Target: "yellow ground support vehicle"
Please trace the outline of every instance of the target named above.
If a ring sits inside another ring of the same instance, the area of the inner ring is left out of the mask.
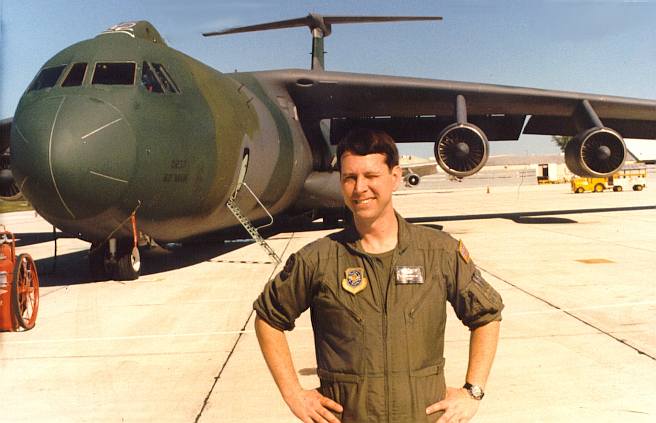
[[[645,167],[634,167],[632,168],[625,168],[614,174],[609,179],[609,183],[615,192],[632,189],[635,191],[640,191],[646,187],[646,181],[647,173]]]
[[[627,167],[615,173],[609,177],[575,177],[571,179],[571,190],[576,193],[581,193],[586,191],[591,192],[601,192],[607,189],[612,189],[616,192],[632,189],[635,191],[640,191],[646,187],[646,179],[647,173],[645,167]]]
[[[571,187],[573,192],[578,193],[582,193],[586,191],[591,192],[601,192],[610,187],[608,178],[602,177],[575,177],[571,179]]]

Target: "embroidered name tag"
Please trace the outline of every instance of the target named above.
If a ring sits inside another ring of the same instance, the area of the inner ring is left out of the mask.
[[[396,274],[396,284],[423,284],[424,282],[422,266],[395,266]]]

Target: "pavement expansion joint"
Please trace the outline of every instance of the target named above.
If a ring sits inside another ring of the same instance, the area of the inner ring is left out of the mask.
[[[203,403],[194,421],[196,423],[198,423],[201,418],[203,413],[207,406],[214,390],[223,373],[241,340],[247,331],[246,328],[253,316],[254,310],[251,311],[243,325],[232,347],[225,360],[214,379],[214,381],[203,401]],[[294,238],[293,232],[287,241],[280,257],[284,257],[285,254],[290,244]],[[267,279],[268,282],[275,273],[278,266],[276,266],[272,269],[271,273]]]
[[[480,269],[509,285],[528,295],[569,316],[588,326],[609,337],[634,350],[639,354],[647,357],[655,361],[656,361],[656,357],[653,356],[635,346],[632,345],[625,340],[614,335],[608,331],[604,330],[567,310],[560,307],[537,295],[532,293],[493,273],[479,266]]]

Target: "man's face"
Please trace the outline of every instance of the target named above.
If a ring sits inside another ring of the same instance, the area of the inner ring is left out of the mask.
[[[399,165],[390,170],[385,161],[385,155],[376,153],[363,156],[347,152],[341,156],[341,188],[345,203],[353,213],[355,220],[374,221],[386,212],[393,211],[392,202],[392,194],[400,182],[401,176],[401,170]]]

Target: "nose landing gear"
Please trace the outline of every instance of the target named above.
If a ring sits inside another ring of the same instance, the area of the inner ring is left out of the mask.
[[[139,250],[131,238],[118,240],[112,237],[108,242],[100,244],[92,243],[89,253],[89,262],[91,274],[94,280],[103,280],[109,278],[120,281],[137,279],[140,275],[141,263]]]
[[[94,280],[105,280],[110,277],[117,281],[132,280],[136,280],[140,276],[141,266],[140,253],[138,248],[140,238],[149,243],[150,238],[137,230],[136,217],[135,213],[141,204],[140,202],[129,218],[131,224],[132,234],[132,238],[110,238],[104,242],[100,243],[93,243],[90,248],[89,255],[89,262],[91,275]]]

